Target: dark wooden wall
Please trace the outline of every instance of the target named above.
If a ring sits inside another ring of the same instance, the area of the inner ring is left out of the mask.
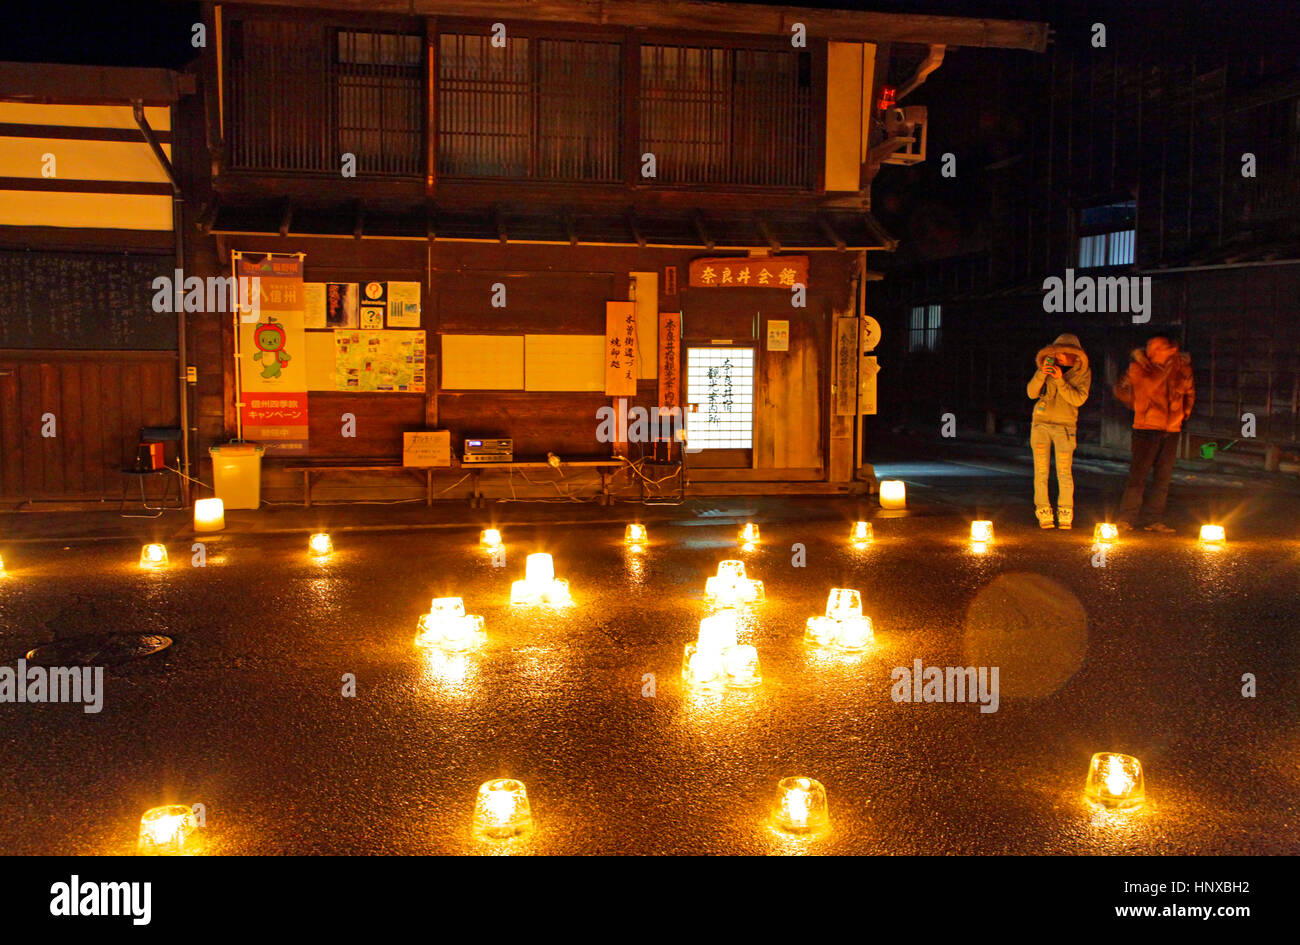
[[[118,497],[122,486],[120,469],[133,463],[141,426],[177,426],[178,415],[175,355],[167,352],[11,350],[0,350],[0,496],[7,502],[34,499]],[[42,437],[42,415],[54,414],[57,436]],[[175,462],[174,447],[169,444],[168,462]]]

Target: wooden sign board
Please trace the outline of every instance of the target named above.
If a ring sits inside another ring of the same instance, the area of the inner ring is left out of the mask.
[[[835,376],[833,412],[835,416],[856,416],[857,371],[860,354],[858,348],[858,319],[845,317],[835,319]]]
[[[634,397],[637,392],[636,349],[636,324],[635,303],[631,301],[611,301],[606,303],[607,311],[607,327],[605,345],[605,392],[607,396],[624,397]]]
[[[659,313],[659,405],[664,408],[681,408],[680,379],[681,347],[681,312]]]
[[[450,430],[423,432],[403,432],[403,465],[411,467],[447,467],[451,465],[450,442]]]
[[[809,256],[743,257],[709,257],[692,260],[689,270],[689,286],[694,287],[725,288],[782,288],[788,290],[796,285],[808,286]]]

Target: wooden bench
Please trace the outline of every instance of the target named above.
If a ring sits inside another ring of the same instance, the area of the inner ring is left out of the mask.
[[[321,463],[310,465],[291,465],[284,467],[287,471],[303,473],[303,507],[311,507],[311,482],[313,474],[328,472],[358,472],[369,473],[392,472],[409,473],[424,479],[426,491],[426,506],[431,506],[433,497],[433,477],[434,467],[419,467],[390,463],[352,464],[340,464]]]
[[[471,507],[478,508],[484,507],[480,481],[482,472],[486,470],[541,469],[552,469],[551,463],[544,461],[523,461],[521,462],[494,462],[461,464],[459,468],[471,476],[472,486],[470,501]],[[600,505],[612,505],[613,497],[610,492],[610,478],[622,465],[620,460],[562,460],[560,468],[594,468],[601,478]]]

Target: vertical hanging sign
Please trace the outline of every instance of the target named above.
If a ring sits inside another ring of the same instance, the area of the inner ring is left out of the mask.
[[[679,374],[681,354],[680,346],[681,332],[681,312],[659,313],[659,406],[666,411],[681,410],[680,378]]]
[[[258,277],[258,301],[249,313],[240,316],[237,360],[241,397],[241,438],[263,444],[267,453],[307,454],[308,448],[308,402],[305,357],[303,255],[247,254],[237,252],[233,255],[236,277]]]
[[[606,374],[605,395],[619,397],[634,397],[637,392],[636,363],[636,326],[635,303],[631,301],[612,301],[606,303],[607,313],[607,325],[605,351]]]

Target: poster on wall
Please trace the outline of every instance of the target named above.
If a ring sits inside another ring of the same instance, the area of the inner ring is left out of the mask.
[[[659,404],[663,409],[681,408],[680,391],[680,368],[681,312],[659,313]]]
[[[385,310],[383,306],[362,304],[360,308],[359,327],[364,330],[373,329],[382,329],[384,324],[384,314]]]
[[[324,283],[315,283],[303,282],[304,311],[304,328],[309,329],[326,329],[326,287]]]
[[[345,392],[424,393],[426,388],[425,331],[358,330],[352,331],[335,331],[335,378],[336,390]]]
[[[326,283],[326,315],[324,328],[340,329],[359,328],[359,308],[358,285],[354,283]]]
[[[419,328],[421,324],[421,282],[390,282],[386,284],[388,312],[387,317],[387,328]]]
[[[635,396],[637,392],[636,363],[636,326],[635,303],[631,301],[606,302],[607,314],[607,324],[605,348],[605,393],[609,396]]]
[[[789,350],[789,320],[783,320],[769,319],[767,323],[767,335],[766,350],[784,352]]]
[[[243,439],[263,444],[267,453],[306,454],[308,447],[308,414],[304,319],[303,260],[302,254],[278,255],[235,253],[234,258],[235,276],[260,277],[259,310],[256,317],[248,321],[240,320],[237,363],[240,385],[240,432]]]

